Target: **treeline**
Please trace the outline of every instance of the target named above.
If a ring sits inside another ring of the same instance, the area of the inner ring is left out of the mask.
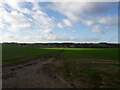
[[[4,45],[15,45],[19,46],[28,47],[43,48],[119,48],[120,46],[120,44],[106,43],[31,43],[33,44],[27,43],[16,43],[12,42],[14,43],[1,43]]]

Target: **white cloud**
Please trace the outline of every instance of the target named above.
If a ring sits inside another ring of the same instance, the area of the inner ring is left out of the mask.
[[[40,11],[37,11],[33,14],[34,22],[35,25],[37,30],[38,31],[42,33],[42,32],[45,33],[51,33],[53,30],[54,26],[54,22],[53,18],[51,18],[45,13],[39,10]]]
[[[0,28],[2,28],[2,30],[5,26],[5,24],[1,23],[0,24]]]
[[[103,29],[100,25],[96,25],[92,27],[92,31],[96,33],[103,33]]]
[[[94,25],[95,22],[92,20],[85,20],[82,22],[88,26],[90,26]]]
[[[58,28],[62,28],[61,29],[65,27],[60,23],[57,24]]]
[[[23,3],[24,6],[26,4],[23,2],[8,2],[10,1],[2,3],[3,5],[6,4],[7,4],[14,9],[14,11],[8,12],[2,7],[0,9],[0,19],[1,17],[4,21],[4,22],[9,24],[8,27],[8,29],[14,32],[15,31],[19,31],[21,29],[29,29],[27,28],[31,29],[30,28],[33,24],[37,26],[33,26],[38,30],[39,29],[41,30],[42,28],[43,32],[48,32],[48,30],[52,29],[54,25],[54,23],[53,18],[51,18],[45,13],[39,8],[41,8],[38,3],[39,2],[31,2],[32,6],[33,5],[32,9],[34,10],[32,10],[25,8],[21,7]],[[25,15],[26,14],[29,16],[33,17],[34,18],[30,18]],[[23,14],[24,12],[25,14]],[[1,23],[3,23],[2,21]]]
[[[21,0],[1,0],[3,1],[2,4],[2,5],[6,4],[10,6],[11,8],[15,10],[19,11],[23,10],[19,7],[23,4],[19,1]]]
[[[72,25],[71,21],[67,19],[63,19],[62,22],[58,23],[57,26],[62,29],[63,28],[67,27],[71,27]]]
[[[6,33],[0,36],[4,39],[1,39],[0,41],[11,41],[26,42],[30,42],[55,41],[95,41],[99,39],[95,38],[87,38],[89,37],[83,38],[73,38],[67,37],[59,36],[53,33],[53,32],[55,25],[54,18],[47,15],[47,13],[45,13],[38,3],[39,2],[31,2],[32,6],[33,4],[32,11],[31,9],[22,7],[22,4],[26,5],[23,3],[15,2],[7,1],[9,2],[4,2],[1,4],[0,2],[0,6],[5,3],[9,5],[12,9],[11,12],[7,12],[4,8],[5,7],[0,7],[0,28],[2,28],[2,30],[10,30],[8,31],[12,33]],[[97,5],[90,3],[91,4],[81,3],[82,4],[78,3],[56,3],[49,6],[49,7],[57,11],[58,11],[64,15],[67,16],[67,19],[64,19],[56,25],[60,28],[70,27],[74,25],[72,24],[77,21],[80,21],[88,26],[93,26],[92,31],[98,33],[104,32],[103,31],[101,27],[101,26],[95,24],[97,21],[97,23],[106,24],[105,20],[98,20],[98,18],[95,22],[94,15],[95,17],[97,13],[98,14],[102,13],[102,7],[98,7]],[[24,31],[23,34],[25,34],[26,35],[21,35],[15,31],[21,31],[21,29]],[[75,32],[75,30],[71,31],[74,32]],[[90,17],[92,16],[93,18]],[[107,20],[110,21],[112,20]],[[8,24],[3,24],[6,23]],[[105,11],[104,9],[103,11]]]
[[[54,34],[52,34],[54,26],[54,19],[53,17],[49,17],[46,13],[41,10],[41,8],[37,2],[31,2],[31,3],[33,6],[31,11],[30,9],[21,7],[23,5],[21,4],[26,4],[22,2],[22,3],[16,2],[15,3],[7,2],[8,5],[13,8],[11,12],[7,12],[4,8],[5,7],[0,7],[0,23],[2,30],[8,30],[10,30],[8,31],[12,33],[6,33],[3,35],[2,36],[3,39],[1,40],[0,41],[12,41],[25,42],[30,41],[28,42],[33,42],[54,40],[56,37],[56,35]],[[26,34],[26,36],[22,36],[17,33],[18,31]],[[3,23],[8,23],[6,24],[7,28],[8,29],[6,29],[3,27]],[[5,2],[1,4],[6,4]],[[14,6],[11,5],[16,5]],[[26,15],[27,13],[27,17]],[[12,39],[11,37],[12,35]],[[29,16],[31,17],[28,17]]]
[[[41,33],[45,34],[49,34],[52,33],[52,29],[48,29],[46,30],[41,30]]]
[[[97,41],[100,39],[93,37],[86,37],[82,38],[84,37],[80,38],[71,38],[64,36],[65,37],[61,36],[60,36],[52,34],[45,34],[46,37],[41,36],[37,35],[29,35],[23,36],[19,35],[15,35],[11,33],[6,33],[2,35],[0,39],[0,42],[18,42],[25,43],[23,42],[27,43],[25,42],[29,43],[33,43],[44,42],[72,42],[70,41],[75,42],[86,42],[90,41],[88,42],[93,41]]]
[[[26,8],[22,8],[20,11],[22,13],[31,14],[32,16],[33,13],[34,12]]]
[[[0,23],[4,24],[4,23],[8,23],[6,24],[5,24],[5,28],[9,30],[10,31],[15,32],[21,30],[19,29],[23,29],[30,28],[31,24],[31,22],[29,18],[28,18],[24,15],[23,14],[23,13],[17,11],[20,10],[24,10],[20,8],[18,3],[13,1],[14,2],[10,2],[8,1],[6,2],[0,2],[2,5],[0,8],[0,20],[1,18]],[[5,11],[7,10],[3,7],[5,5],[3,4],[7,4],[14,9],[16,10],[9,12]]]
[[[47,6],[51,9],[57,11],[66,16],[67,16],[67,18],[73,22],[81,22],[90,27],[92,31],[93,32],[97,33],[101,33],[103,30],[100,29],[106,29],[104,28],[99,28],[102,27],[100,24],[109,25],[117,25],[117,20],[118,20],[116,16],[114,17],[115,16],[108,17],[104,16],[104,17],[101,15],[107,12],[109,12],[110,8],[111,10],[111,4],[113,3],[102,3],[82,2],[84,3],[76,2],[58,2],[60,3],[55,2]],[[98,25],[99,23],[99,27],[97,26],[96,25],[97,23]],[[59,27],[61,27],[60,24]]]
[[[13,37],[16,36],[11,33],[7,33],[9,32],[6,33],[1,35],[0,40],[0,42],[10,42],[17,41],[14,39],[17,39]]]
[[[75,2],[61,2],[57,3],[54,3],[49,5],[48,7],[63,14],[69,18],[69,19],[74,20],[79,20],[87,18],[89,18],[89,16],[95,16],[97,13],[99,15],[100,14],[107,11],[108,10],[109,10],[109,4],[106,4],[106,5],[102,3],[102,4],[99,5],[99,3],[95,3],[85,2],[81,3]],[[104,7],[108,6],[107,8]]]
[[[108,25],[112,25],[117,26],[118,24],[118,17],[116,16],[105,16],[107,17],[102,17],[98,19],[98,22],[102,24]]]
[[[21,13],[15,12],[17,11],[12,11],[11,13],[5,12],[2,18],[5,20],[3,21],[10,24],[10,26],[9,30],[13,30],[11,31],[16,30],[14,31],[18,30],[17,31],[21,29],[31,28],[29,27],[31,27],[31,23],[30,19],[29,19],[26,17]]]
[[[32,2],[33,6],[32,9],[35,10],[40,10],[42,8],[40,7],[38,2]]]
[[[67,26],[72,26],[72,24],[69,20],[65,19],[63,19],[63,21],[66,27]]]
[[[76,3],[77,4],[73,3],[63,3],[59,2],[61,3],[54,3],[48,6],[50,8],[56,11],[58,11],[66,16],[70,19],[74,20],[78,20],[78,12],[80,13],[82,12],[79,12],[80,7],[79,9],[80,5]],[[67,5],[67,9],[66,7]]]

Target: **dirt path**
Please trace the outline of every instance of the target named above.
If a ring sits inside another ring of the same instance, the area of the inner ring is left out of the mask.
[[[53,58],[52,58],[45,60],[41,60],[39,59],[24,63],[25,64],[15,65],[17,66],[5,67],[3,69],[3,88],[71,88],[72,86],[67,83],[63,78],[58,75],[55,75],[49,72],[46,68],[53,60]]]

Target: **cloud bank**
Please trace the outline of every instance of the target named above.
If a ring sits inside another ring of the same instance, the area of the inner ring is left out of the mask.
[[[67,36],[64,36],[58,33],[56,35],[55,31],[57,27],[58,31],[60,29],[74,28],[74,30],[71,30],[71,33],[76,33],[76,26],[75,28],[76,23],[81,23],[85,25],[85,26],[90,28],[88,29],[93,33],[102,34],[106,32],[105,30],[107,30],[106,27],[109,29],[109,28],[118,26],[118,21],[117,23],[118,17],[115,13],[115,15],[106,14],[106,13],[111,11],[111,6],[112,8],[113,3],[90,3],[86,2],[82,3],[64,2],[65,3],[59,2],[48,3],[46,6],[41,6],[41,3],[43,2],[22,2],[10,1],[4,2],[6,1],[0,1],[0,32],[2,33],[1,35],[0,42],[13,42],[11,41],[20,42],[60,42],[64,41],[83,42],[100,41],[101,39],[94,36],[89,37],[87,36],[81,36],[81,39],[78,35],[78,37],[74,36],[74,35],[70,37],[66,35]],[[57,18],[53,16],[49,16],[49,14],[43,10],[45,10],[45,9],[54,11],[60,14],[60,15],[64,15],[64,18],[60,18],[60,20],[61,21],[56,22],[56,18],[57,19],[60,17],[58,16]]]

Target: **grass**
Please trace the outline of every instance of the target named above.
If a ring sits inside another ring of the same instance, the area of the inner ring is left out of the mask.
[[[118,59],[118,49],[116,48],[109,48],[111,49],[105,48],[33,48],[27,47],[13,46],[3,45],[2,47],[3,51],[2,52],[3,56],[2,59],[3,63],[17,62],[22,61],[28,59],[39,57],[43,57],[47,58],[54,57],[56,58],[57,55],[61,61],[60,60],[58,67],[56,62],[55,65],[56,69],[61,72],[66,79],[74,81],[75,80],[80,81],[80,84],[79,82],[77,83],[81,85],[84,87],[97,87],[101,88],[108,87],[119,87],[120,89],[120,83],[118,79],[118,69],[120,65],[119,63],[116,63]]]
[[[76,49],[72,48],[74,49],[70,48],[69,49],[65,49],[65,52],[62,53],[61,57],[66,59],[67,58],[84,58],[93,59],[91,58],[101,59],[116,60],[118,60],[118,49],[114,49],[116,48],[112,49],[102,49],[98,48],[100,49],[94,48],[78,48],[80,49],[76,48],[78,49],[74,48]]]
[[[43,48],[46,50],[64,50],[64,52],[59,56],[64,59],[69,58],[85,58],[86,59],[88,58],[91,59],[89,58],[94,59],[92,58],[101,59],[116,60],[118,60],[118,49],[116,48]]]
[[[17,61],[29,58],[31,58],[39,56],[46,55],[44,54],[49,55],[51,53],[55,53],[55,52],[63,50],[61,51],[63,51],[59,56],[59,57],[64,59],[73,58],[81,58],[79,59],[86,58],[84,59],[88,58],[91,59],[89,58],[93,59],[91,58],[101,59],[116,60],[117,60],[118,54],[118,50],[114,48],[115,49],[102,49],[98,48],[100,49],[94,48],[32,48],[28,47],[12,46],[4,45],[2,46],[3,62]]]
[[[3,63],[6,62],[11,62],[23,60],[28,59],[34,58],[39,56],[43,57],[41,56],[44,56],[46,53],[48,57],[49,56],[49,53],[53,52],[52,53],[56,52],[56,50],[50,50],[39,48],[33,48],[27,47],[13,46],[3,45],[2,50],[3,58],[2,56],[3,61],[2,59]]]
[[[91,76],[94,77],[99,77],[100,76],[100,72],[94,71],[95,70],[91,70],[87,69],[89,70],[85,70],[85,74],[86,73]]]
[[[62,65],[58,67],[58,71],[59,69],[60,71],[67,80],[71,80],[71,82],[74,82],[75,80],[79,81],[77,82],[80,86],[81,84],[84,89],[84,87],[87,88],[107,88],[105,87],[114,88],[112,87],[116,88],[120,88],[120,84],[118,76],[119,75],[118,70],[119,70],[119,66],[115,64],[103,63],[107,61],[105,60],[101,62],[100,60],[99,63],[95,63],[91,60],[88,61],[84,60],[84,62],[80,60],[83,60],[81,59],[65,59],[67,60],[62,60],[61,64]],[[111,61],[113,61],[112,59]],[[116,62],[115,60],[114,62]]]

